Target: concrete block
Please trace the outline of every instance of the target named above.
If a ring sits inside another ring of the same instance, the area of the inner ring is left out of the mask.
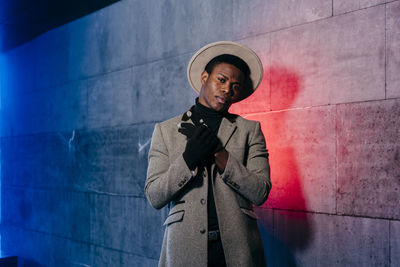
[[[400,122],[399,118],[400,112],[400,100],[385,100],[363,103],[339,105],[337,109],[337,159],[338,173],[337,196],[337,211],[343,214],[400,219],[399,205],[400,197],[400,185],[398,177],[400,176],[400,160],[399,156],[400,146]]]
[[[82,131],[77,134],[76,141],[73,145],[75,153],[71,167],[75,169],[75,174],[72,178],[72,185],[75,190],[103,193],[119,194],[144,197],[144,183],[146,178],[147,164],[147,155],[154,126],[152,123],[115,128],[105,128],[87,131]]]
[[[186,73],[187,64],[191,56],[190,54],[179,57],[171,58],[137,67],[133,68],[132,86],[136,96],[135,101],[132,105],[132,111],[135,123],[140,122],[152,122],[165,120],[184,113],[194,104],[197,93],[192,89],[188,83]]]
[[[2,249],[7,249],[9,252],[19,256],[18,260],[21,266],[109,266],[157,266],[158,259],[148,258],[138,254],[133,254],[104,247],[95,246],[89,243],[78,242],[68,239],[33,231],[28,230],[12,226],[2,226],[0,233],[2,237]]]
[[[77,175],[73,179],[73,187],[78,190],[103,193],[108,193],[107,186],[107,181],[113,179],[116,172],[116,164],[119,146],[118,143],[118,131],[113,128],[103,128],[101,129],[79,132],[75,143],[76,151],[76,156],[75,160],[77,168]]]
[[[2,161],[4,166],[3,177],[7,177],[7,184],[22,187],[51,188],[57,188],[72,189],[74,178],[78,173],[78,162],[76,160],[76,148],[75,143],[78,133],[76,132],[59,132],[53,133],[39,134],[4,138],[2,143],[6,153],[2,154]]]
[[[232,13],[230,1],[221,1],[217,2],[209,0],[200,2],[194,1],[179,2],[175,1],[170,1],[160,4],[157,0],[139,2],[135,1],[120,1],[106,8],[73,22],[68,25],[70,36],[70,67],[69,74],[70,78],[93,76],[102,73],[126,68],[133,65],[138,65],[168,57],[171,57],[194,51],[209,42],[213,41],[230,39],[232,35]]]
[[[241,38],[277,30],[329,17],[332,15],[332,4],[330,0],[316,1],[318,0],[304,0],[300,1],[286,0],[281,0],[263,1],[261,0],[248,2],[243,0],[235,0],[233,3],[233,19],[235,35],[237,38]]]
[[[3,185],[11,185],[21,187],[26,187],[69,190],[89,192],[97,192],[119,194],[125,194],[144,197],[144,185],[147,167],[147,156],[154,124],[145,124],[115,128],[105,128],[87,131],[62,132],[2,138],[3,151],[2,156],[2,169]]]
[[[141,256],[143,255],[133,253],[133,254],[125,252],[113,250],[114,249],[108,249],[101,247],[97,246],[93,246],[92,253],[93,262],[92,260],[92,266],[124,266],[128,267],[130,266],[151,267],[158,266],[158,257],[157,259]],[[136,241],[131,241],[134,242]]]
[[[9,99],[13,105],[7,105],[6,110],[7,116],[3,136],[32,134],[42,132],[70,130],[83,127],[86,123],[87,111],[87,93],[86,88],[82,87],[79,83],[71,83],[57,88],[53,88],[36,91],[13,96],[13,99]]]
[[[384,3],[388,2],[388,0],[333,0],[333,11],[334,15],[342,14],[345,13],[357,10],[366,8]]]
[[[331,215],[302,213],[285,211],[275,211],[274,221],[276,238],[280,240],[289,247],[291,252],[293,252],[296,266],[389,266],[389,221],[385,220]],[[278,262],[277,266],[284,266]]]
[[[52,252],[52,248],[51,243],[49,236],[38,232],[32,231],[27,231],[22,228],[13,226],[5,225],[2,222],[1,229],[1,238],[2,250],[6,251],[10,254],[18,255],[18,260],[19,266],[37,266],[50,265],[51,261],[49,256]]]
[[[35,55],[35,80],[36,78],[35,87],[38,89],[43,89],[51,87],[59,86],[66,83],[68,80],[69,58],[69,42],[68,27],[62,26],[47,32],[34,39],[32,43]]]
[[[156,210],[149,205],[146,199],[142,198],[104,195],[92,195],[93,203],[90,219],[91,229],[91,243],[116,250],[119,250],[155,259],[158,258],[160,252],[163,234],[162,223],[163,223],[160,211]]]
[[[271,74],[271,104],[272,110],[319,105],[378,99],[385,99],[385,64],[384,60],[385,12],[384,6],[378,6],[338,17],[334,17],[320,21],[272,33],[271,38],[271,69],[275,70]]]
[[[19,189],[7,187],[2,188],[2,218],[3,222],[24,228],[74,239],[85,241],[89,240],[90,228],[89,220],[90,210],[90,204],[87,195],[81,193],[61,191],[52,191],[25,189]]]
[[[143,3],[131,1],[119,1],[119,2],[84,17],[76,20],[66,25],[69,35],[69,62],[68,78],[74,80],[94,76],[127,68],[136,62],[145,63],[146,59],[142,49],[150,45],[147,41],[150,32],[148,25],[149,21],[154,17],[157,22],[159,20],[157,16],[149,16],[154,10],[147,9]],[[157,10],[159,5],[152,5]]]
[[[400,70],[400,1],[394,2],[386,5],[386,62],[387,65],[386,70],[386,84],[387,82],[386,94],[387,98],[400,97],[400,79],[398,74]]]
[[[330,106],[250,115],[244,116],[248,119],[260,121],[270,155],[272,189],[265,205],[270,208],[274,208],[315,211],[320,212],[335,213],[336,168],[335,157],[336,142],[335,129],[335,109]]]
[[[45,114],[38,116],[39,121],[36,122],[40,125],[40,121],[44,121],[46,123],[36,131],[45,132],[50,132],[73,131],[73,130],[87,127],[88,123],[88,98],[87,100],[88,91],[86,87],[79,82],[73,82],[57,88],[51,88],[41,94],[44,100]],[[39,110],[42,108],[38,106],[37,109]]]
[[[12,252],[13,254],[18,255],[18,260],[21,266],[90,266],[92,261],[91,250],[91,245],[87,243],[82,243],[59,237],[25,229],[13,226],[6,226],[2,225],[1,233],[2,239],[2,248]]]
[[[135,92],[132,90],[131,71],[132,70],[128,69],[120,72],[115,72],[94,78],[87,81],[86,85],[88,89],[88,122],[87,127],[92,128],[107,127],[121,125],[125,125],[129,124],[134,120],[132,112],[132,105],[135,101]]]
[[[144,189],[148,164],[147,157],[153,131],[155,125],[151,124],[143,124],[136,126],[130,126],[119,129],[119,152],[116,161],[116,173],[113,179],[109,179],[109,190],[112,191],[124,193],[129,192],[136,194],[138,196],[144,196]]]
[[[232,105],[229,111],[232,113],[238,114],[270,111],[270,78],[270,35],[266,34],[258,36],[245,39],[240,41],[243,44],[249,47],[255,51],[262,61],[264,73],[262,82],[256,91],[250,96],[246,99]]]
[[[400,221],[390,221],[390,259],[391,267],[399,266],[400,264],[400,238],[399,240],[400,232]]]
[[[149,22],[146,25],[148,28],[143,45],[148,45],[148,48],[141,51],[144,55],[161,54],[163,58],[179,55],[186,53],[192,53],[209,42],[232,39],[233,30],[232,1],[226,0],[216,2],[211,0],[201,1],[183,1],[172,0],[161,4],[157,1],[148,1],[144,6],[145,10],[148,10],[148,14],[143,13],[142,9],[137,8],[137,2],[134,6],[134,11],[138,16],[138,23],[142,23],[142,19]]]
[[[14,178],[13,174],[14,168],[12,165],[13,160],[15,156],[13,152],[13,150],[15,145],[12,141],[11,142],[12,138],[2,137],[0,140],[0,144],[1,148],[0,152],[1,170],[0,168],[1,174],[1,185],[11,185]]]

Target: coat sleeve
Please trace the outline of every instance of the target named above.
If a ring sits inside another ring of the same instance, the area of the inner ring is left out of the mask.
[[[263,204],[267,198],[271,188],[270,173],[270,169],[268,156],[269,156],[259,122],[257,122],[250,138],[247,156],[246,165],[245,166],[231,154],[230,154],[224,171],[221,176],[225,183],[229,185],[234,190],[257,206]]]
[[[145,194],[152,206],[158,209],[162,208],[172,200],[196,174],[198,169],[191,171],[184,160],[182,155],[178,156],[171,164],[170,161],[168,150],[165,142],[160,124],[156,124],[153,134],[148,157],[148,165],[147,176],[145,186]]]

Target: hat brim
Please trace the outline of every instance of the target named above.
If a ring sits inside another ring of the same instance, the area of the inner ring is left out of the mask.
[[[214,58],[224,54],[228,54],[236,56],[240,58],[248,65],[250,71],[248,83],[244,85],[245,93],[238,100],[238,101],[242,100],[252,94],[258,87],[261,82],[263,74],[263,69],[261,61],[255,52],[249,48],[241,44],[229,41],[219,41],[207,45],[198,50],[193,56],[189,62],[187,70],[188,81],[194,90],[199,94],[202,86],[201,81],[201,75],[208,63]]]

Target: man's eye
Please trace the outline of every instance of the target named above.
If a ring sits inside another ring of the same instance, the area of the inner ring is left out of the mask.
[[[222,83],[224,83],[226,80],[223,78],[218,78],[218,80]]]
[[[235,91],[236,91],[240,90],[240,86],[238,85],[236,85],[231,88]]]

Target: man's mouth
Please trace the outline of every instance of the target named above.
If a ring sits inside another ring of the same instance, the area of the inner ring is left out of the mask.
[[[225,104],[226,102],[226,98],[225,98],[221,96],[216,96],[217,101],[222,104]]]

